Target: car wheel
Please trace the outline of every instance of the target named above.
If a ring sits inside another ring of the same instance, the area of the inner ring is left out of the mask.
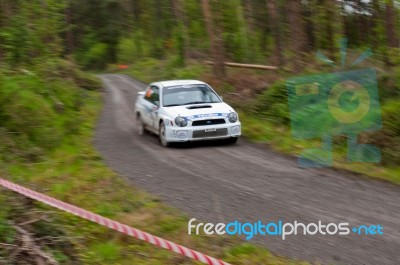
[[[227,139],[224,141],[228,144],[235,144],[238,140],[239,137],[232,137]]]
[[[136,117],[136,130],[138,135],[143,135],[144,133],[144,125],[140,115],[138,114]]]
[[[159,132],[159,136],[160,142],[162,146],[167,147],[171,145],[171,143],[166,140],[166,130],[164,122],[162,122],[160,123]]]

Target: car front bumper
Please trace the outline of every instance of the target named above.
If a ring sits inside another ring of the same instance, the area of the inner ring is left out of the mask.
[[[169,126],[166,127],[166,140],[169,142],[178,142],[197,141],[212,140],[221,139],[225,139],[233,137],[239,137],[241,134],[241,124],[239,121],[234,123],[228,123],[216,125],[196,126],[183,127]]]

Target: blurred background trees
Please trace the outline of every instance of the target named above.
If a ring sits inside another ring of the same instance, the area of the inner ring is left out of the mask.
[[[81,0],[0,0],[0,57],[12,64],[29,62],[39,57],[53,55],[73,56],[83,67],[102,69],[109,63],[122,62],[131,63],[146,57],[161,59],[167,56],[175,56],[177,65],[184,65],[188,59],[204,59],[212,57],[216,62],[215,74],[223,76],[222,58],[230,61],[282,65],[288,64],[295,69],[305,64],[303,54],[322,49],[335,58],[338,38],[347,37],[352,48],[370,47],[389,64],[390,48],[399,48],[399,32],[400,22],[399,15],[400,1],[390,0],[234,0],[228,1],[206,0]]]

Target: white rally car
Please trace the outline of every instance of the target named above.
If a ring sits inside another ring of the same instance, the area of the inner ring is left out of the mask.
[[[230,143],[235,143],[241,134],[241,125],[238,118],[238,114],[228,105],[222,101],[222,100],[210,86],[203,82],[195,80],[174,80],[151,83],[144,91],[138,93],[138,97],[135,105],[136,127],[138,134],[141,135],[147,130],[159,135],[160,141],[163,146],[168,146],[173,142],[181,142],[205,140],[220,139],[224,139]]]

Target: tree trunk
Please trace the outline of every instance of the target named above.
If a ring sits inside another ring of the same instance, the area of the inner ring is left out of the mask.
[[[67,27],[66,36],[66,54],[69,55],[73,54],[74,48],[74,37],[73,30],[72,13],[71,2],[69,2],[66,7],[64,11],[66,27]]]
[[[311,3],[308,2],[306,5],[306,8],[303,13],[303,17],[305,18],[305,49],[308,53],[309,52],[313,51],[313,48],[315,48],[315,27],[313,23],[312,14],[313,16]]]
[[[290,30],[289,41],[292,53],[295,54],[293,61],[295,70],[299,70],[300,65],[300,61],[301,56],[299,56],[305,49],[305,39],[304,24],[301,15],[301,0],[292,0],[287,2],[288,13],[289,21],[289,28]]]
[[[393,0],[387,0],[386,3],[386,27],[387,45],[390,47],[398,47],[399,42],[398,44],[396,33],[396,25],[395,27],[396,22],[396,18]]]
[[[255,27],[254,18],[254,14],[253,7],[251,1],[252,0],[245,0],[244,3],[244,9],[245,19],[247,23],[249,31],[252,32],[253,32]]]
[[[220,78],[225,78],[224,57],[224,51],[220,28],[219,29],[219,25],[214,25],[214,23],[210,7],[208,0],[202,0],[202,8],[206,26],[208,33],[212,52],[214,59],[213,69],[216,76]]]
[[[325,22],[327,26],[327,33],[328,45],[331,58],[335,58],[335,40],[334,42],[335,25],[333,25],[337,23],[335,15],[336,10],[334,10],[336,6],[335,5],[332,0],[326,0],[326,7],[327,21]]]
[[[373,33],[372,42],[373,49],[376,50],[382,45],[382,40],[381,35],[382,37],[381,30],[382,18],[380,4],[379,5],[379,0],[373,0],[372,3],[372,30]]]
[[[284,63],[282,42],[280,26],[281,24],[279,20],[279,12],[276,0],[267,0],[267,6],[269,13],[269,21],[270,25],[269,27],[272,33],[274,41],[274,55],[272,59],[273,63],[277,64],[278,65],[283,65]]]

